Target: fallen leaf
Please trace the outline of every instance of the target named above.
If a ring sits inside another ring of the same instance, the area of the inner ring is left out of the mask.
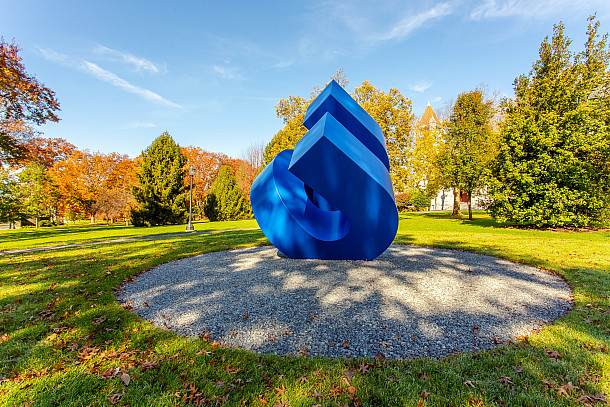
[[[359,372],[364,373],[368,372],[369,368],[369,365],[368,365],[363,362],[362,362],[359,367],[358,370]]]
[[[497,381],[503,384],[507,385],[512,384],[510,385],[514,384],[510,378],[506,376],[501,376]]]
[[[143,371],[150,370],[154,368],[158,365],[158,362],[153,362],[147,361],[142,363],[141,368]]]
[[[228,364],[227,366],[226,364],[224,371],[228,374],[234,374],[240,371],[240,369],[234,368],[231,367],[232,364]]]
[[[281,397],[286,391],[286,389],[284,385],[283,384],[281,389],[279,388],[275,388],[275,389],[277,392],[277,397]]]
[[[561,386],[557,389],[558,394],[563,394],[567,396],[568,397],[570,397],[568,392],[570,391],[579,389],[579,387],[573,385],[571,381]]]
[[[126,373],[122,373],[120,379],[121,377],[121,381],[127,386],[129,385],[131,380],[129,375]]]
[[[431,394],[428,392],[424,389],[421,394],[421,396],[424,400]]]
[[[339,395],[343,392],[343,389],[337,386],[333,385],[330,389],[329,392],[333,397],[337,397]]]
[[[342,372],[347,378],[347,379],[350,384],[355,373],[354,371],[350,369],[351,370],[346,370]]]
[[[259,403],[260,401],[262,405],[266,405],[268,404],[268,400],[262,397],[262,395],[261,393],[258,397]]]
[[[308,382],[308,378],[304,376],[302,376],[299,380],[300,383],[303,383]]]
[[[545,386],[547,389],[551,389],[555,387],[557,385],[553,383],[552,382],[545,379],[543,379],[542,382]]]
[[[463,384],[468,387],[475,388],[475,385],[470,381],[464,381]]]
[[[557,359],[562,357],[562,355],[558,352],[554,350],[549,350],[545,349],[545,352],[548,357],[554,360],[558,360]]]
[[[513,369],[513,373],[516,375],[520,375],[522,374],[524,369],[520,367],[521,368],[514,367]]]

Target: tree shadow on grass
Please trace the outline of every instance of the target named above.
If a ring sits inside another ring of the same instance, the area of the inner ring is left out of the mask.
[[[16,305],[16,310],[0,314],[0,337],[6,333],[10,339],[0,344],[0,394],[8,405],[26,403],[34,400],[42,405],[68,405],[107,404],[109,395],[118,394],[121,402],[133,405],[173,405],[189,395],[199,394],[210,404],[221,403],[228,396],[228,405],[238,405],[242,400],[252,404],[260,403],[259,397],[273,404],[282,400],[304,405],[354,402],[347,389],[345,370],[355,372],[356,397],[368,405],[414,405],[422,401],[422,391],[436,389],[426,400],[439,405],[466,404],[474,397],[489,403],[503,400],[509,404],[524,404],[519,397],[526,393],[530,405],[551,405],[557,400],[545,390],[539,379],[552,372],[576,383],[579,374],[590,373],[597,357],[595,353],[565,353],[561,365],[548,359],[542,350],[518,345],[496,351],[458,355],[436,361],[426,358],[402,361],[292,358],[269,356],[214,346],[197,339],[187,339],[151,325],[117,304],[113,292],[122,280],[165,262],[211,250],[224,250],[240,245],[268,243],[260,231],[242,231],[150,241],[144,241],[12,256],[0,259],[0,283],[17,289],[9,295],[0,294],[0,313]],[[300,281],[298,275],[285,270],[283,274],[273,275],[262,283],[279,288],[280,294],[316,296],[317,290],[311,287],[291,288],[290,284]],[[523,363],[524,372],[518,379],[528,383],[528,390],[513,395],[496,379],[502,375],[511,375],[512,367]],[[422,323],[413,325],[424,338],[431,339],[451,328],[425,315],[418,315]],[[329,300],[340,299],[341,284],[321,288],[327,291],[312,304],[314,311],[326,307]],[[575,336],[588,332],[584,322],[568,325],[560,341],[574,344]],[[245,273],[241,259],[234,258],[233,265],[217,276],[225,280],[230,274]],[[132,381],[128,387],[121,382],[120,375],[105,377],[102,373],[116,369],[130,374]],[[254,325],[257,319],[255,313],[243,321],[243,315],[227,315],[236,327],[249,322]],[[381,270],[382,278],[408,286],[410,275],[390,275]],[[399,298],[390,301],[398,312],[408,316],[411,308]],[[381,318],[389,306],[378,303],[368,310]],[[608,280],[596,280],[601,272],[592,270],[590,278],[608,287]],[[222,301],[229,305],[242,298],[226,296]],[[312,332],[319,335],[319,319],[312,321]],[[478,386],[474,389],[464,386],[463,380],[471,380]],[[597,283],[593,283],[583,289],[593,293]],[[286,395],[279,395],[275,388],[287,388]],[[462,279],[472,278],[472,274],[462,270]],[[372,294],[382,298],[383,290],[377,288]],[[302,317],[298,307],[291,319]],[[322,269],[317,279],[323,280],[325,273]],[[423,287],[412,286],[416,293]],[[412,259],[426,258],[424,253]],[[337,326],[337,337],[343,334]],[[443,242],[449,247],[455,242]]]
[[[182,335],[195,336],[208,332],[214,340],[258,352],[280,354],[306,354],[335,357],[389,355],[393,357],[442,356],[457,351],[488,349],[511,340],[542,322],[547,323],[565,314],[570,307],[568,286],[562,281],[538,270],[475,254],[422,248],[393,246],[373,262],[356,261],[292,260],[278,257],[276,248],[244,249],[231,252],[210,254],[164,265],[141,276],[135,284],[126,286],[120,298],[131,303],[137,313],[159,326],[169,327]]]

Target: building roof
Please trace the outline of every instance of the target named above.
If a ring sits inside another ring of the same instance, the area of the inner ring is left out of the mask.
[[[436,115],[429,104],[428,104],[425,110],[423,115],[418,124],[418,126],[422,127],[425,126],[429,126],[433,121],[435,124],[439,124],[439,121]]]

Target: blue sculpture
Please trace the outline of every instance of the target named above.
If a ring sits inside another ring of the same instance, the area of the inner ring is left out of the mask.
[[[278,154],[253,182],[250,196],[253,212],[262,231],[281,252],[292,258],[361,260],[372,260],[384,252],[394,239],[398,226],[398,215],[389,170],[389,163],[383,134],[378,124],[334,79],[308,107],[303,124],[309,129],[293,150],[285,150]]]

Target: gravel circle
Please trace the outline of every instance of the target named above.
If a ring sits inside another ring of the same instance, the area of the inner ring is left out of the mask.
[[[117,293],[118,300],[133,307],[134,312],[160,327],[166,327],[181,335],[190,336],[208,335],[211,341],[267,354],[339,357],[374,357],[380,353],[388,358],[439,357],[453,353],[489,349],[531,333],[567,313],[572,307],[572,291],[563,279],[544,270],[492,257],[460,251],[393,245],[374,261],[292,260],[281,255],[276,248],[267,246],[210,253],[164,264],[145,272],[122,286]]]

